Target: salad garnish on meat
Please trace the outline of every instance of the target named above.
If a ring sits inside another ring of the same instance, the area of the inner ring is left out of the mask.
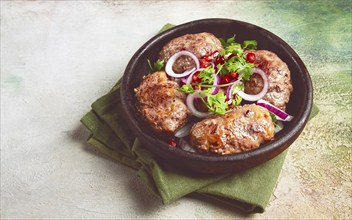
[[[275,53],[265,50],[257,50],[257,42],[253,40],[245,40],[241,44],[236,41],[234,36],[226,40],[220,38],[216,38],[212,33],[189,34],[175,38],[163,47],[159,54],[159,59],[152,64],[147,60],[151,70],[139,87],[135,89],[139,109],[142,114],[156,132],[173,134],[177,138],[189,138],[194,148],[201,152],[220,154],[226,154],[237,153],[257,148],[263,143],[274,138],[274,133],[279,131],[282,126],[281,121],[290,121],[293,117],[284,112],[292,90],[292,84],[288,67]],[[177,141],[173,139],[168,141],[174,146]]]

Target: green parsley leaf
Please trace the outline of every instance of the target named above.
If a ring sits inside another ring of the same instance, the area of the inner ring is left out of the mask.
[[[158,71],[163,69],[165,64],[165,61],[163,60],[158,59],[155,63],[154,61],[154,70]]]
[[[239,91],[243,91],[244,89],[244,85],[242,82],[241,84],[237,84],[233,86],[232,91],[232,95],[238,93]]]
[[[223,38],[219,38],[219,39],[221,43],[224,48],[228,47],[230,45],[235,42],[235,34],[233,37],[229,38],[225,41]]]
[[[224,92],[221,91],[214,95],[208,94],[207,97],[206,103],[210,111],[215,113],[218,114],[222,114],[226,113],[228,105],[227,104],[225,101],[226,100],[226,96]]]
[[[243,91],[244,89],[244,84],[242,83],[238,84],[233,85],[232,92],[231,90],[232,94],[231,94],[233,97],[231,105],[233,106],[236,106],[240,104],[242,101],[242,97],[237,94],[239,91]]]
[[[243,43],[243,48],[245,49],[252,50],[257,48],[257,41],[253,40],[245,40]]]
[[[242,102],[242,97],[237,94],[236,94],[233,99],[233,101],[232,105],[237,106]]]
[[[277,121],[276,115],[270,112],[269,112],[273,122],[274,123],[278,122]]]
[[[226,40],[228,41],[227,42],[226,41],[227,45],[231,45],[231,44],[235,43],[235,39],[236,35],[234,35],[234,36]]]
[[[274,123],[275,128],[281,128],[277,123],[277,119],[276,115],[271,112],[269,112],[272,119],[273,125]]]
[[[212,66],[208,66],[208,67],[204,69],[200,72],[198,76],[202,81],[202,83],[211,84],[213,84],[215,78],[214,76],[215,70]]]
[[[245,57],[244,59],[244,55],[238,55],[240,56],[235,56],[228,60],[224,65],[224,67],[226,68],[222,69],[222,75],[231,72],[235,72],[239,74],[240,74],[240,78],[245,80],[249,80],[249,79],[252,74],[252,69],[254,66],[253,64],[249,63],[247,63]]]
[[[192,86],[193,85],[183,85],[183,86],[177,89],[179,91],[185,93],[191,94],[195,92],[195,91]]]
[[[241,55],[243,54],[243,50],[241,46],[241,44],[237,43],[233,43],[227,47],[225,51],[226,51],[226,54],[230,53],[234,54]]]
[[[226,64],[226,68],[228,71],[229,72],[235,72],[240,73],[241,71],[244,67],[244,66],[243,62],[237,61],[239,62],[227,62]]]
[[[242,74],[241,75],[241,78],[245,80],[249,80],[252,74],[253,74],[252,69],[254,66],[253,64],[247,63],[248,64],[244,65],[243,69],[241,69],[238,73]]]
[[[150,70],[149,72],[153,72],[158,71],[163,69],[165,65],[165,61],[163,60],[158,59],[158,60],[153,63],[153,66],[151,63],[149,59],[147,60]]]
[[[226,48],[226,42],[223,38],[219,38],[219,40],[224,48],[225,46]]]

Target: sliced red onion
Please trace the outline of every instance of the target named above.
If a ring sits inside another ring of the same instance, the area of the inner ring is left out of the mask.
[[[263,81],[263,89],[257,94],[253,95],[247,94],[243,91],[239,91],[238,94],[239,95],[244,99],[248,101],[256,101],[264,97],[268,90],[269,85],[268,78],[264,71],[258,68],[254,68],[252,69],[253,73],[259,74],[262,77]]]
[[[215,69],[216,66],[214,62],[210,62],[210,65]]]
[[[181,86],[185,84],[186,84],[187,77],[177,78],[172,77],[172,79],[176,82]]]
[[[228,100],[232,100],[232,93],[233,85],[232,85],[228,87],[226,93],[226,97]]]
[[[219,85],[221,82],[221,77],[220,79],[219,75],[215,75],[214,73],[215,76],[214,77],[213,88],[211,92],[212,95],[214,95],[218,93],[219,91],[219,87],[216,86]]]
[[[194,123],[188,123],[182,127],[175,132],[175,137],[181,138],[182,137],[188,136],[191,128],[192,127]]]
[[[165,68],[166,73],[170,76],[177,78],[187,76],[197,69],[199,69],[199,65],[200,66],[198,58],[192,53],[188,51],[183,51],[180,51],[171,56],[169,60],[167,62]],[[191,57],[194,61],[196,65],[196,67],[186,71],[182,73],[175,73],[173,70],[173,65],[175,62],[180,56],[187,56]]]
[[[238,83],[235,83],[236,82],[234,81],[233,81],[234,83],[233,84],[227,87],[226,93],[226,97],[228,100],[232,100],[233,96],[232,91],[234,86],[242,83],[242,81],[238,81]]]
[[[232,55],[234,54],[232,53],[227,53],[224,57],[227,59]]]
[[[257,105],[259,105],[266,108],[272,113],[276,116],[277,120],[284,121],[291,121],[293,118],[294,117],[290,115],[273,105],[268,102],[264,100],[261,99],[257,101]]]
[[[180,82],[183,84],[186,84],[187,80],[187,78],[183,77],[184,78],[180,78]]]
[[[179,142],[179,146],[182,150],[190,152],[195,152],[197,151],[193,148],[192,147],[188,141],[183,138],[180,138]]]
[[[204,118],[209,116],[213,113],[209,112],[202,112],[198,111],[194,105],[195,99],[200,99],[200,97],[199,93],[195,92],[196,93],[189,94],[186,99],[186,104],[188,108],[194,116],[198,117],[199,118]]]

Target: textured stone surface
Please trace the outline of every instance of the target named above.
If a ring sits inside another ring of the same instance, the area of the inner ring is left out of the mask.
[[[246,217],[257,219],[263,218],[352,219],[352,160],[351,156],[352,128],[352,35],[351,1],[175,1],[171,3],[166,1],[1,1],[1,218],[8,219],[88,218],[93,219],[134,218],[176,219],[187,218],[196,219],[245,217],[236,211],[190,197],[184,198],[168,206],[163,206],[158,198],[152,197],[133,171],[104,157],[85,144],[88,133],[80,125],[79,120],[94,100],[109,90],[120,76],[132,54],[166,22],[178,24],[197,19],[211,17],[222,17],[246,21],[263,27],[273,32],[289,43],[302,58],[310,72],[314,86],[314,100],[321,112],[309,123],[303,133],[290,148],[278,183],[266,212]]]

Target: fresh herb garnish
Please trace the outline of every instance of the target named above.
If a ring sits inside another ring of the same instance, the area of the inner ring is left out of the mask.
[[[271,112],[269,112],[272,119],[273,125],[274,123],[275,128],[281,128],[277,123],[277,119],[276,115]]]
[[[220,41],[223,47],[225,48],[232,44],[236,43],[235,40],[235,36],[237,35],[232,36],[234,37],[229,38],[225,41],[223,38],[219,38]]]
[[[234,95],[232,106],[233,105],[234,106],[238,106],[242,101],[242,97],[237,94]]]
[[[191,94],[197,92],[202,101],[209,111],[218,114],[223,114],[230,110],[234,106],[239,105],[242,101],[242,97],[238,95],[238,92],[244,90],[243,80],[249,80],[252,74],[253,74],[252,69],[254,66],[254,61],[250,61],[246,56],[247,56],[244,50],[251,50],[257,48],[257,42],[254,40],[246,40],[241,44],[235,41],[235,35],[225,40],[226,39],[219,38],[219,39],[224,49],[220,52],[216,51],[204,58],[208,62],[212,64],[188,77],[192,77],[190,85],[183,85],[176,90],[187,94]],[[165,61],[159,59],[153,63],[148,59],[148,64],[151,72],[162,70],[165,65]],[[230,91],[225,89],[232,85],[231,94],[227,94],[223,91]]]
[[[184,93],[191,94],[195,92],[195,91],[192,85],[188,84],[190,85],[184,85],[181,87],[177,89],[179,91]]]
[[[212,66],[208,66],[208,67],[204,69],[200,72],[198,76],[202,81],[202,83],[209,84],[213,84],[214,80],[215,80],[214,77],[215,70]]]
[[[247,40],[243,42],[243,46],[235,41],[235,36],[233,36],[225,41],[224,39],[220,39],[221,42],[224,47],[224,50],[220,52],[221,57],[222,56],[227,56],[230,54],[231,58],[230,58],[225,62],[223,67],[225,67],[220,69],[220,75],[222,75],[227,74],[231,72],[235,72],[239,74],[240,79],[247,80],[249,80],[250,76],[254,73],[252,73],[252,69],[254,66],[254,64],[247,62],[243,49],[255,49],[257,46],[257,42],[254,40]]]
[[[239,105],[242,101],[242,97],[237,94],[240,91],[244,90],[243,80],[249,80],[253,73],[252,70],[254,64],[247,61],[244,49],[255,49],[257,46],[257,42],[253,40],[246,40],[241,44],[236,42],[235,35],[227,40],[219,39],[225,49],[221,51],[215,56],[210,58],[215,65],[208,66],[198,73],[197,80],[192,81],[190,85],[184,85],[177,90],[187,94],[199,92],[201,99],[210,112],[218,114],[225,114],[231,107]],[[226,94],[222,89],[214,95],[214,86],[225,89],[232,85],[231,94]],[[216,77],[220,78],[221,83],[219,84],[213,85]],[[230,101],[226,96],[231,96]]]
[[[243,83],[239,84],[233,85],[232,91],[232,95],[233,95],[239,92],[239,91],[243,91],[244,89],[244,84]]]
[[[150,69],[149,73],[162,70],[163,69],[165,65],[165,61],[163,60],[158,59],[158,60],[153,63],[153,66],[151,63],[149,59],[147,61]]]
[[[253,50],[257,48],[257,41],[253,40],[245,40],[243,43],[242,48],[243,46],[243,49]]]
[[[213,95],[214,94],[209,93],[209,91],[208,89],[206,93],[205,94],[203,90],[202,93],[207,96],[205,100],[203,98],[203,101],[211,112],[218,114],[222,114],[226,113],[228,106],[227,102],[226,101],[226,95],[221,91]]]

